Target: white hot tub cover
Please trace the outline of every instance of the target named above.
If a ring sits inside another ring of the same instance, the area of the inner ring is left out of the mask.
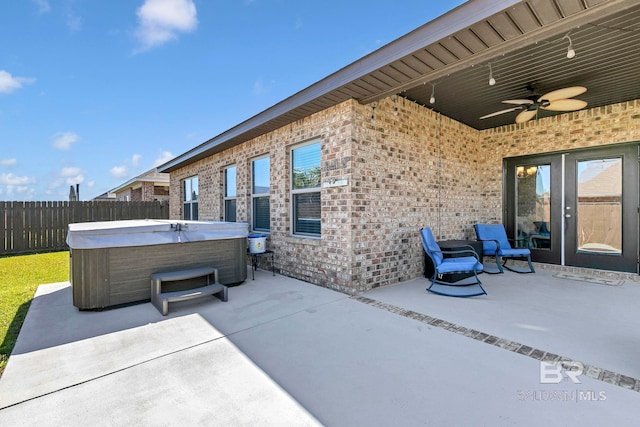
[[[239,222],[190,221],[184,220],[157,220],[130,220],[80,223],[69,224],[67,243],[71,249],[88,249],[156,245],[174,243],[183,243],[196,241],[244,238],[248,237],[248,224]]]

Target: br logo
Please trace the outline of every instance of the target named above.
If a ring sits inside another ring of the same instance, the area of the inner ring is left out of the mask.
[[[584,366],[581,362],[563,360],[555,363],[540,362],[540,384],[557,384],[566,379],[570,380],[575,384],[580,384],[581,382],[578,378],[584,371]]]

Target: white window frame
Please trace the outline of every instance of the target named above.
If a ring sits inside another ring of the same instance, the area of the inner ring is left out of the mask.
[[[250,167],[251,175],[251,230],[254,231],[264,233],[270,233],[270,223],[271,217],[269,208],[269,228],[257,228],[256,225],[255,205],[254,201],[258,198],[265,198],[265,197],[269,199],[269,207],[270,205],[271,174],[271,158],[269,154],[265,154],[255,158],[251,159],[251,169]],[[269,187],[267,193],[254,193],[255,185],[255,162],[265,159],[265,158],[269,159]]]
[[[182,183],[182,219],[189,220],[198,220],[199,216],[199,208],[195,218],[193,216],[194,209],[194,205],[198,208],[199,198],[199,179],[198,175],[195,175],[184,179]],[[196,181],[196,198],[194,199],[191,198],[194,180]],[[189,212],[190,212],[189,218],[185,218],[185,204],[190,206]],[[186,185],[189,181],[189,197],[187,197]]]
[[[313,187],[301,189],[294,189],[294,173],[293,168],[294,164],[294,150],[311,145],[318,144],[320,149],[320,157],[318,166],[321,171],[322,155],[322,145],[320,140],[316,139],[291,146],[290,151],[290,191],[291,195],[290,200],[290,224],[291,236],[320,239],[322,234],[321,219],[320,220],[320,233],[311,233],[297,232],[296,229],[295,195],[299,194],[314,193],[318,193],[320,196],[320,209],[321,207],[321,187],[321,176],[317,187]]]
[[[223,180],[224,184],[223,193],[223,217],[224,221],[230,221],[227,217],[227,202],[232,201],[232,200],[236,202],[236,210],[235,214],[236,218],[233,222],[237,221],[237,166],[234,164],[228,166],[224,168],[223,173]],[[235,194],[234,196],[228,196],[228,185],[227,180],[228,176],[228,172],[231,168],[235,170],[235,181],[236,185],[234,190]]]

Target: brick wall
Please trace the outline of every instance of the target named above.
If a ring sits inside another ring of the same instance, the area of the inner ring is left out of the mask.
[[[155,200],[154,195],[154,183],[152,182],[142,182],[141,187],[141,200],[144,201],[153,201]]]
[[[143,194],[141,186],[140,188],[132,189],[131,190],[131,197],[130,201],[143,201]]]
[[[352,152],[355,156],[353,182],[354,205],[353,238],[355,265],[359,267],[357,280],[353,281],[354,291],[361,291],[414,278],[422,274],[424,258],[418,229],[430,225],[438,239],[458,239],[471,237],[473,224],[490,210],[484,203],[483,187],[475,176],[479,167],[478,132],[410,101],[398,98],[395,103],[390,98],[379,102],[372,114],[371,106],[358,106]]]
[[[640,101],[573,113],[485,131],[475,130],[407,100],[388,98],[377,103],[375,110],[354,101],[348,101],[171,173],[171,218],[181,218],[181,181],[195,174],[199,176],[200,196],[199,203],[200,219],[218,220],[222,219],[223,189],[223,168],[233,164],[237,166],[237,221],[250,221],[251,159],[266,154],[271,156],[271,231],[267,246],[276,251],[276,268],[283,274],[351,294],[417,277],[422,274],[423,254],[418,231],[422,226],[431,225],[437,240],[475,238],[473,223],[501,220],[502,192],[502,158],[565,149],[602,145],[640,139]],[[322,189],[322,235],[320,239],[301,238],[290,235],[290,149],[293,145],[315,139],[322,141],[322,181],[347,179],[349,185]]]
[[[171,173],[170,190],[170,218],[180,218],[182,214],[181,191],[182,180],[197,174],[199,178],[199,217],[203,220],[222,220],[224,168],[236,164],[237,194],[237,221],[250,222],[251,192],[251,161],[258,156],[269,154],[271,167],[271,189],[270,198],[271,220],[271,232],[268,239],[268,247],[276,251],[276,268],[283,274],[349,293],[352,273],[352,261],[348,201],[351,196],[346,188],[322,189],[322,223],[323,233],[320,239],[295,237],[290,235],[290,148],[296,144],[317,139],[322,142],[322,180],[348,178],[351,172],[350,148],[355,102],[349,101],[232,148]]]

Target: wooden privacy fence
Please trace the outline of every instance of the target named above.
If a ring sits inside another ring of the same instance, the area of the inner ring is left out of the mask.
[[[0,202],[0,256],[64,250],[68,250],[66,239],[69,224],[83,222],[124,220],[133,219],[169,219],[169,207],[168,202],[128,202],[116,201],[56,202]]]

